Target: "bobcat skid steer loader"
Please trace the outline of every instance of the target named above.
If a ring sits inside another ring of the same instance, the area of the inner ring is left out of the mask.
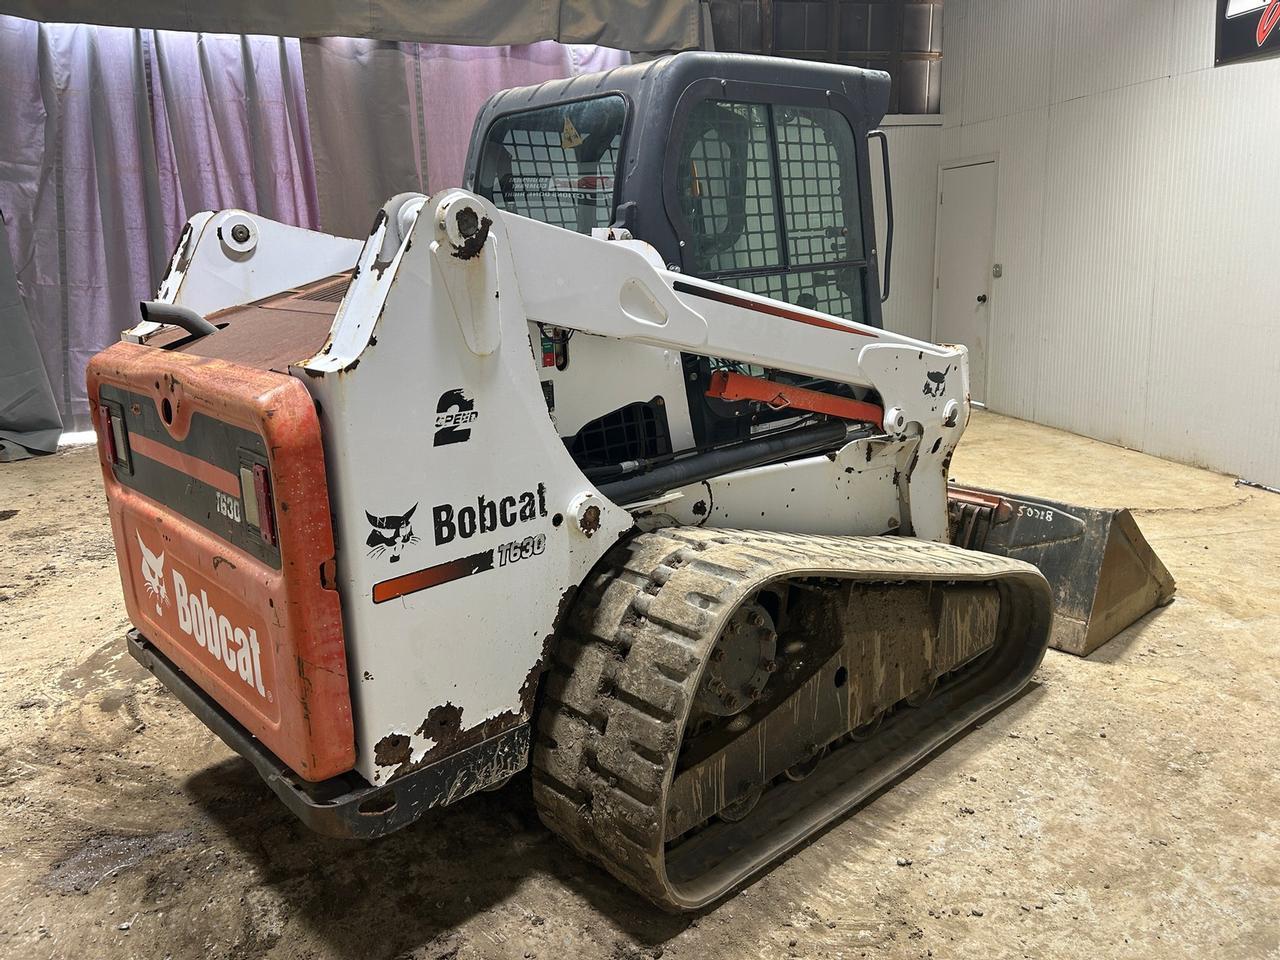
[[[877,72],[748,57],[688,54],[497,96],[479,116],[470,152],[468,188],[389,199],[363,242],[309,232],[235,210],[192,217],[155,301],[143,303],[143,321],[90,363],[88,379],[135,656],[260,774],[312,828],[347,838],[381,836],[532,765],[533,796],[547,826],[665,909],[693,909],[719,898],[1018,693],[1042,659],[1054,620],[1050,585],[1031,563],[951,544],[957,534],[1013,547],[1011,501],[971,490],[958,507],[948,498],[947,465],[969,417],[966,349],[919,342],[881,329],[867,142],[887,103],[889,78]]]

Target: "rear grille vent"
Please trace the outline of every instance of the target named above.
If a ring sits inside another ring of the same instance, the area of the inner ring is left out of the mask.
[[[318,302],[341,302],[349,286],[351,278],[347,273],[338,277],[324,281],[318,284],[300,291],[296,299]]]

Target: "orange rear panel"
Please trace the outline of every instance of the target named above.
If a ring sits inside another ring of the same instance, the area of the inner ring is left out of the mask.
[[[308,780],[317,781],[350,770],[355,753],[340,604],[333,580],[335,552],[319,422],[312,400],[301,382],[280,373],[123,342],[97,354],[88,367],[88,387],[128,615],[142,634],[288,766]],[[254,505],[244,503],[240,466],[265,465],[272,485],[277,544],[248,522]],[[128,453],[122,460],[112,448],[108,421],[113,411],[125,425]]]

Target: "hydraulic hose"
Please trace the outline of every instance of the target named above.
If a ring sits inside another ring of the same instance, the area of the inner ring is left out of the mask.
[[[781,458],[822,450],[844,442],[852,434],[844,421],[832,421],[745,442],[734,447],[713,450],[660,466],[640,475],[599,485],[600,492],[617,504],[634,503],[677,487],[734,471],[764,464]]]

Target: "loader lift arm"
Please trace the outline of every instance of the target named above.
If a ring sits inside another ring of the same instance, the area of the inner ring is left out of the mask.
[[[669,271],[647,243],[629,240],[606,242],[495,209],[490,203],[459,190],[431,198],[400,198],[381,215],[357,265],[356,277],[336,317],[326,349],[298,366],[312,377],[351,367],[368,346],[370,327],[364,318],[391,286],[395,262],[417,224],[429,213],[436,237],[436,262],[454,305],[464,342],[477,359],[503,348],[502,300],[477,302],[474,291],[478,278],[495,285],[504,266],[511,271],[525,321],[607,338],[740,362],[874,391],[883,404],[882,431],[888,442],[910,443],[913,453],[901,470],[902,532],[938,542],[948,538],[945,465],[968,420],[968,379],[965,348],[940,346]],[[568,262],[577,265],[570,276],[560,266]]]

